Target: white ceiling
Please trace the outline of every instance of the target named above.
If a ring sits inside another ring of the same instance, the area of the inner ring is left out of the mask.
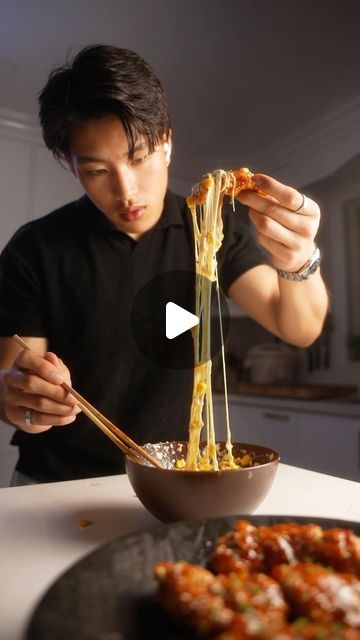
[[[91,43],[109,43],[137,50],[154,66],[168,93],[172,114],[175,148],[173,171],[180,180],[187,166],[203,171],[225,163],[230,158],[238,158],[238,165],[248,164],[247,158],[253,158],[259,150],[277,145],[312,122],[360,98],[359,66],[360,58],[360,0],[28,0],[0,0],[0,108],[20,111],[36,117],[36,95],[43,85],[51,68],[64,62],[66,56]]]

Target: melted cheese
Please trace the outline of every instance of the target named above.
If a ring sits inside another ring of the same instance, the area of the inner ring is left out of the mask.
[[[186,199],[191,212],[194,232],[196,273],[204,278],[197,278],[196,287],[195,313],[201,321],[192,330],[195,358],[193,392],[189,425],[189,442],[185,468],[190,470],[225,469],[238,468],[232,454],[231,434],[229,418],[225,358],[216,255],[222,244],[223,235],[222,207],[224,195],[230,195],[234,209],[234,198],[241,189],[254,189],[253,175],[247,168],[236,171],[225,171],[221,169],[205,175],[199,184],[194,186],[191,195]],[[226,454],[218,460],[215,433],[211,378],[212,364],[210,356],[210,323],[212,283],[216,285],[219,313],[225,398],[226,426]],[[201,434],[204,424],[203,415],[205,409],[206,446],[201,454],[199,447]]]

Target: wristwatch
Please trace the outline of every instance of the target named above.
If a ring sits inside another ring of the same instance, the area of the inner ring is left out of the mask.
[[[309,260],[296,272],[290,272],[279,269],[277,269],[277,272],[280,277],[290,280],[296,281],[300,281],[307,280],[318,268],[321,262],[321,257],[319,248],[315,244],[315,249]]]

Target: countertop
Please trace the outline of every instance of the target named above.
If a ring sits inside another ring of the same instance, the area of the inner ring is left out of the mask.
[[[23,640],[26,626],[36,604],[52,582],[75,562],[112,538],[157,524],[157,520],[146,511],[134,494],[127,477],[123,475],[73,481],[0,489],[0,640]],[[286,465],[280,464],[276,478],[269,494],[257,510],[256,514],[320,516],[360,521],[360,484],[350,481]],[[80,519],[92,520],[92,526],[80,527]]]
[[[329,398],[307,399],[287,398],[270,396],[250,395],[245,395],[229,393],[228,397],[231,404],[252,407],[276,408],[286,411],[294,411],[298,412],[327,414],[360,418],[360,397],[355,397],[343,398],[339,397]],[[219,403],[224,401],[224,393],[217,393],[213,395],[214,402]]]

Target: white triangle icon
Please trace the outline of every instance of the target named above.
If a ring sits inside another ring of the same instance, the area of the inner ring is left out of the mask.
[[[199,323],[199,318],[173,302],[168,302],[166,305],[166,336],[168,339],[172,339],[187,331]]]

